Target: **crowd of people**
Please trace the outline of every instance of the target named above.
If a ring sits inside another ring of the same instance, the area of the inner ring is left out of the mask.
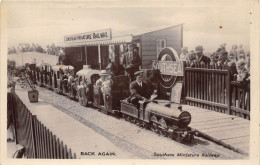
[[[189,66],[194,67],[197,65],[204,66],[208,65],[209,66],[211,65],[219,67],[226,68],[230,71],[232,81],[244,82],[248,82],[250,79],[250,51],[246,54],[243,48],[243,45],[237,46],[238,45],[233,45],[229,53],[226,49],[226,44],[224,43],[225,44],[221,44],[219,48],[214,52],[209,57],[203,54],[203,46],[199,45],[195,47],[195,50],[190,50],[189,52],[187,47],[183,47],[181,50],[180,59],[180,61],[185,61]]]

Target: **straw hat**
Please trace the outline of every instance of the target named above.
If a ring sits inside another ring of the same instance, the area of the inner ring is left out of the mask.
[[[107,70],[102,70],[101,69],[100,76],[104,75],[108,75],[106,71]]]
[[[236,64],[238,66],[240,66],[244,64],[245,65],[246,64],[245,60],[241,59],[237,61]]]
[[[135,76],[139,76],[143,74],[145,72],[141,71],[138,71],[134,73]]]

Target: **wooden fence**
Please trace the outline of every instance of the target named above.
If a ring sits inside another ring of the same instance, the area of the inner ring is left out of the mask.
[[[250,88],[248,84],[246,88],[238,82],[232,82],[231,79],[229,70],[227,69],[215,66],[208,65],[206,66],[199,66],[191,67],[189,66],[185,67],[185,89],[184,87],[185,95],[185,100],[187,104],[219,112],[239,116],[250,120]]]
[[[38,120],[36,116],[31,114],[31,113],[19,98],[13,91],[11,97],[8,97],[8,104],[12,105],[13,121],[15,127],[15,131],[16,143],[22,145],[25,149],[25,156],[28,158],[35,158],[56,159],[76,159],[76,154],[72,152],[70,148],[65,144],[55,135]]]

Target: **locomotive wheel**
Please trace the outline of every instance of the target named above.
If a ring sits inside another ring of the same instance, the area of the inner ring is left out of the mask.
[[[135,124],[136,123],[136,119],[133,117],[131,117],[131,123]]]
[[[156,133],[158,133],[159,132],[158,127],[155,123],[152,123],[150,128],[151,130],[152,131]]]
[[[179,134],[176,138],[175,136],[175,140],[180,143],[183,143],[183,139]]]
[[[146,129],[148,129],[146,130],[150,129],[150,125],[144,122],[142,122],[141,126]]]
[[[192,135],[187,135],[183,141],[185,142],[183,143],[193,143],[194,141],[194,136]]]
[[[142,127],[142,124],[140,120],[137,120],[136,125],[140,127]]]
[[[104,109],[102,108],[101,112],[107,115],[109,113]]]
[[[130,122],[128,121],[130,121],[130,117],[128,116],[126,116],[126,121]]]
[[[174,134],[170,133],[168,134],[168,138],[173,139],[173,135]]]
[[[166,137],[167,137],[167,131],[165,130],[160,129],[159,132],[160,135]]]
[[[122,113],[122,117],[125,121],[126,119],[124,113],[123,115]]]

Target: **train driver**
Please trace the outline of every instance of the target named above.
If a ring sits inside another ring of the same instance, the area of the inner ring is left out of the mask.
[[[148,100],[149,97],[151,97],[147,95],[148,86],[143,80],[143,71],[138,71],[133,74],[136,76],[136,80],[130,83],[130,89],[131,95],[127,100],[132,103],[138,106],[138,101],[141,100]]]

